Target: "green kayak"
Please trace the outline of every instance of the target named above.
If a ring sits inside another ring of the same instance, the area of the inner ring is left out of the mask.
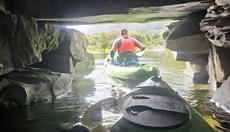
[[[158,77],[152,77],[147,80],[136,87],[135,90],[123,96],[121,100],[121,106],[120,106],[123,116],[111,127],[111,132],[213,132],[215,131],[201,116],[196,110],[187,103],[184,99],[171,89],[169,85]]]
[[[118,79],[124,82],[140,82],[140,83],[144,81],[150,77],[153,76],[158,76],[159,74],[159,69],[156,67],[150,64],[140,64],[136,66],[120,66],[105,62],[105,68],[106,74],[113,78]]]

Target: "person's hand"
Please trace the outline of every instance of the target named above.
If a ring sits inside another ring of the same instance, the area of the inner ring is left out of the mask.
[[[144,46],[141,50],[141,51],[145,50],[145,48]]]

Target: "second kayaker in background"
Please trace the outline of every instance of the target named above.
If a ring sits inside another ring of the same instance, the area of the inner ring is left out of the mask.
[[[140,42],[134,38],[128,35],[128,30],[126,29],[122,29],[120,33],[121,37],[117,38],[114,42],[112,46],[110,54],[111,60],[111,62],[117,65],[124,66],[138,65],[139,63],[138,58],[136,54],[139,51],[141,51],[145,49],[145,46]]]

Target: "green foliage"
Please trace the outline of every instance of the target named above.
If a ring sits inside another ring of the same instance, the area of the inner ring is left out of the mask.
[[[142,34],[138,32],[132,32],[128,33],[131,34],[129,35],[135,38],[139,41],[143,43],[147,48],[151,48],[159,45],[162,45],[164,41],[162,35],[162,33],[156,33],[146,34]]]
[[[114,40],[119,37],[120,37],[118,32],[114,33],[115,32],[112,32],[108,33],[100,33],[87,36],[90,44],[89,43],[88,49],[92,51],[105,51],[111,48],[112,45]],[[143,34],[142,34],[136,31],[131,31],[133,32],[129,32],[129,35],[136,39],[142,43],[148,48],[151,48],[160,45],[162,45],[164,40],[163,41],[162,33]]]
[[[97,50],[104,51],[106,49],[110,49],[112,45],[114,40],[118,37],[118,34],[114,33],[99,33],[97,34],[96,34],[88,36],[89,43],[90,43],[88,47],[90,49],[88,50],[93,50],[93,51]]]

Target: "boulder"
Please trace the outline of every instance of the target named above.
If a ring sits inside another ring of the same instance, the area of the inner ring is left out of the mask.
[[[200,10],[189,15],[180,21],[176,23],[173,23],[172,26],[168,26],[170,27],[170,32],[166,40],[166,48],[167,48],[174,51],[189,53],[208,53],[208,51],[210,47],[211,44],[205,36],[200,30],[199,22],[200,22],[205,15],[206,13],[206,11],[202,10]]]
[[[228,48],[224,48],[218,47],[213,45],[212,48],[211,52],[209,56],[209,71],[210,76],[213,76],[215,80],[211,80],[213,82],[218,81],[216,82],[222,83],[229,77],[230,73],[230,66],[229,68],[230,63],[229,59],[230,53],[230,49]]]
[[[71,69],[72,65],[71,61],[70,44],[70,38],[68,33],[67,30],[63,29],[59,29],[60,31],[60,33],[53,43],[58,47],[53,50],[49,51],[49,49],[45,50],[42,54],[42,61],[39,62],[32,65],[30,66],[43,69],[48,69],[55,72],[66,73],[71,73]],[[47,33],[43,31],[44,37],[46,34]],[[52,43],[52,41],[45,40],[48,42]]]
[[[179,61],[190,61],[203,62],[207,64],[208,60],[208,53],[195,54],[191,53],[177,52],[176,56],[176,60]]]
[[[89,43],[89,42],[84,34],[76,30],[70,30],[69,28],[68,32],[69,31],[71,37],[70,38],[70,51],[73,63],[73,71],[74,80],[81,78],[86,75],[92,72],[93,69],[94,71],[95,65],[95,61],[94,56],[90,53],[87,52],[87,47]]]
[[[42,61],[38,63],[31,65],[33,67],[52,70],[53,71],[63,73],[70,73],[74,76],[75,80],[78,78],[88,74],[94,69],[94,56],[91,54],[87,52],[87,46],[89,42],[84,34],[76,30],[65,28],[61,28],[60,31],[59,41],[57,42],[59,45],[57,48],[51,51],[47,51],[43,52],[42,59]]]
[[[207,70],[208,59],[208,55],[207,53],[201,54],[196,54],[180,52],[177,52],[176,56],[176,60],[179,61],[185,61],[186,63],[186,72],[193,77],[193,83],[198,84],[207,84],[208,82],[209,76]]]
[[[206,68],[207,64],[207,62],[190,61],[191,62],[187,62],[186,65],[186,71],[191,74],[192,74],[193,82],[195,84],[208,84],[208,82],[209,76]]]
[[[221,107],[225,110],[229,111],[230,109],[230,77],[228,77],[228,79],[224,81],[220,88],[218,88],[212,97],[212,100],[216,102],[217,106]]]
[[[86,75],[90,74],[95,68],[95,61],[94,61],[95,59],[93,55],[89,53],[87,53],[85,58],[83,58],[85,59],[76,63],[73,69],[74,71],[73,70],[74,75],[73,73],[74,78],[72,79],[76,80],[81,78],[85,76]]]
[[[0,21],[0,46],[1,50],[0,55],[1,56],[0,61],[0,75],[2,75],[8,73],[16,68],[22,68],[42,60],[41,53],[46,49],[51,50],[57,47],[56,43],[52,43],[52,41],[47,39],[54,39],[50,36],[54,35],[51,32],[50,28],[46,30],[46,34],[44,35],[47,37],[42,36],[43,32],[41,33],[39,32],[38,27],[36,21],[32,18],[26,16],[18,15],[14,15],[6,13],[0,11],[0,19],[3,21]]]
[[[63,28],[59,26],[46,23],[38,23],[32,18],[20,15],[14,15],[6,13],[0,11],[0,17],[2,21],[0,21],[0,46],[1,50],[0,55],[0,104],[6,107],[11,107],[29,105],[41,101],[52,99],[69,91],[70,91],[73,78],[79,78],[91,72],[94,68],[94,58],[92,54],[88,53],[86,49],[88,44],[86,37],[83,33],[71,29]]]
[[[72,78],[73,77],[69,74],[52,72],[48,70],[40,69],[29,68],[25,68],[23,69],[18,69],[6,75],[5,78],[0,81],[0,104],[5,106],[7,108],[15,107],[20,106],[30,105],[34,103],[40,102],[42,101],[53,100],[58,96],[59,96],[71,90]]]
[[[70,34],[70,49],[71,55],[74,60],[79,61],[84,60],[84,59],[87,55],[87,50],[86,50],[89,43],[89,42],[86,37],[85,34],[84,34],[79,31],[72,29],[68,29],[68,31]]]
[[[39,39],[37,36],[39,36],[37,30],[37,26],[34,20],[28,17],[22,16],[18,16],[7,14],[0,12],[0,16],[2,21],[0,23],[0,46],[1,50],[0,55],[1,56],[0,61],[0,75],[6,74],[16,68],[20,68],[38,61],[41,59],[41,55],[38,50],[37,52],[36,49],[36,45],[38,45]]]

